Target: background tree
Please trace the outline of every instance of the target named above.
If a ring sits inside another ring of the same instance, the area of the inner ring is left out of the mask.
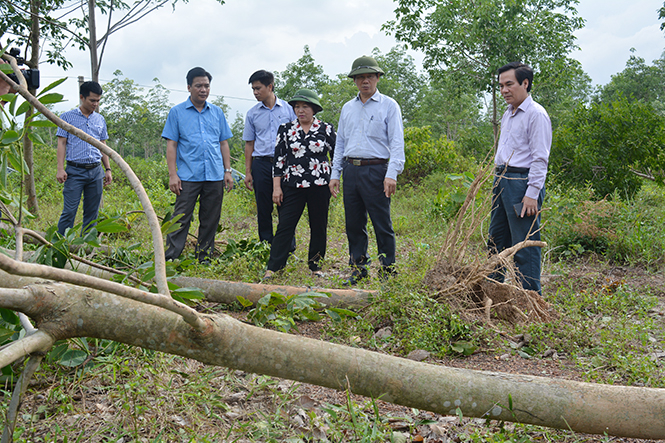
[[[579,187],[591,183],[599,199],[617,192],[622,197],[632,197],[642,185],[642,177],[647,177],[663,184],[665,176],[665,117],[655,110],[650,104],[637,101],[632,102],[623,97],[611,103],[595,102],[590,105],[580,104],[564,123],[560,125],[554,134],[550,160],[550,166],[556,180],[569,186]]]
[[[612,76],[610,82],[599,89],[597,100],[607,103],[626,97],[630,101],[640,101],[651,104],[655,108],[661,111],[665,111],[665,53],[658,59],[654,60],[652,65],[647,65],[644,59],[635,55],[635,50],[632,49],[633,54],[629,58],[623,71]]]
[[[153,80],[157,83],[147,93],[131,79],[122,78],[122,72],[118,70],[114,73],[115,79],[103,85],[104,92],[99,112],[106,118],[109,135],[109,143],[121,156],[130,155],[148,158],[157,153],[163,153],[164,143],[160,137],[171,105],[168,100],[169,91],[160,84],[157,78]]]
[[[496,69],[509,61],[520,61],[530,64],[536,72],[540,71],[542,64],[549,61],[566,58],[569,52],[575,48],[573,32],[582,27],[584,22],[575,9],[576,0],[519,0],[508,2],[497,2],[493,0],[397,0],[396,19],[386,23],[383,28],[414,49],[423,51],[425,55],[424,64],[427,69],[452,71],[461,76],[468,76],[478,92],[488,92],[492,94],[492,119],[496,135],[498,130],[496,83]]]
[[[285,70],[281,72],[275,72],[275,93],[279,98],[289,101],[299,89],[306,88],[312,89],[321,94],[321,89],[323,85],[330,82],[330,78],[326,75],[322,66],[315,63],[315,61],[310,51],[309,46],[305,45],[303,49],[303,56],[295,62],[288,64]]]

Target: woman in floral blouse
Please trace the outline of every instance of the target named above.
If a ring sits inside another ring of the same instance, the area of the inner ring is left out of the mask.
[[[276,233],[273,240],[265,278],[269,278],[286,265],[293,236],[298,222],[307,204],[310,228],[310,241],[308,259],[309,268],[315,276],[322,276],[319,264],[320,260],[325,257],[327,238],[327,226],[330,197],[329,182],[336,135],[332,125],[318,120],[314,115],[322,110],[317,94],[310,89],[300,89],[289,102],[298,119],[281,125],[278,131],[273,168],[273,202],[278,205],[279,221]]]

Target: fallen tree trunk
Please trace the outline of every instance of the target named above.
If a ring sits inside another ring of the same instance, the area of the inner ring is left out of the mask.
[[[285,295],[292,295],[305,293],[311,291],[321,292],[330,295],[327,299],[316,299],[327,306],[354,308],[367,306],[371,297],[377,292],[357,289],[334,289],[315,287],[304,287],[277,285],[256,284],[180,276],[170,280],[180,287],[195,287],[201,289],[207,301],[225,304],[231,304],[237,301],[237,297],[241,296],[254,303],[268,293],[275,292]]]
[[[222,366],[338,389],[348,389],[354,393],[441,414],[456,414],[458,409],[465,416],[526,423],[587,433],[654,439],[665,439],[665,390],[659,389],[592,384],[558,379],[448,368],[262,329],[239,322],[226,315],[201,316],[207,327],[201,332],[194,331],[180,316],[163,309],[95,290],[59,283],[46,283],[19,290],[0,289],[0,307],[23,312],[35,320],[40,331],[49,335],[54,340],[80,336],[103,338],[198,360],[206,364]]]

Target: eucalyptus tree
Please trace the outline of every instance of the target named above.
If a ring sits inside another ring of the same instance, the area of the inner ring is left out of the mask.
[[[384,24],[384,29],[412,48],[425,52],[424,66],[428,69],[452,71],[461,76],[467,76],[479,91],[492,93],[492,121],[497,135],[498,129],[498,111],[496,79],[496,69],[510,61],[520,61],[530,64],[538,73],[544,63],[566,58],[570,51],[576,48],[574,32],[583,26],[584,20],[578,16],[575,6],[578,0],[514,0],[508,1],[486,0],[396,0],[395,19]]]

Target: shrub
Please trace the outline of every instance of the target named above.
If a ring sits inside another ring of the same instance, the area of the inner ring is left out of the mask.
[[[401,179],[410,181],[420,179],[430,174],[435,171],[449,171],[468,170],[473,164],[473,160],[465,157],[459,153],[454,142],[450,141],[443,135],[438,139],[432,139],[431,129],[428,125],[424,127],[409,127],[405,128],[405,156],[406,160],[405,164],[404,171],[400,176]]]

